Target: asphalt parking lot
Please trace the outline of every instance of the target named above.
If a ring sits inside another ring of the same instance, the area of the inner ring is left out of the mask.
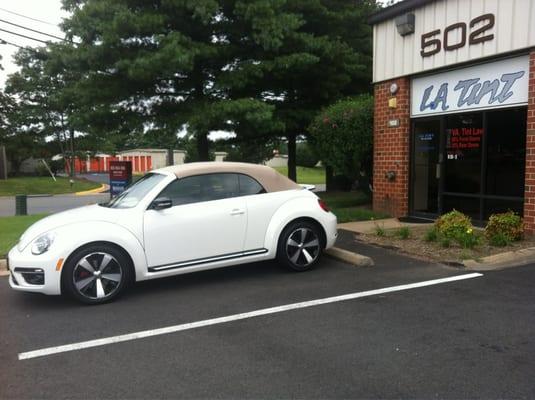
[[[482,276],[306,307],[118,343],[19,360],[19,355],[35,350],[200,321],[289,304],[463,275],[468,272],[397,256],[385,250],[364,247],[361,252],[374,256],[377,267],[361,270],[325,257],[314,271],[290,274],[272,262],[240,266],[142,283],[115,303],[94,307],[82,306],[63,298],[11,292],[6,278],[0,278],[0,398],[363,398],[535,398],[535,285],[535,265],[505,271],[486,273]]]

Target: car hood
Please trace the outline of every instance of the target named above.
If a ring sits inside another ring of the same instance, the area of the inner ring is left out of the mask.
[[[100,206],[96,204],[77,208],[53,214],[38,221],[28,228],[21,237],[17,247],[20,252],[30,243],[40,235],[66,225],[83,222],[96,221],[115,222],[119,218],[115,209]]]

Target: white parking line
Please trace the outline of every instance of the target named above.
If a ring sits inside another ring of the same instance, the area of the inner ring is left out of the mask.
[[[46,356],[54,354],[101,346],[138,339],[168,334],[203,327],[261,316],[310,307],[388,293],[435,285],[474,278],[484,276],[479,273],[471,273],[456,276],[384,288],[307,301],[268,308],[216,318],[155,329],[114,336],[47,348],[21,353],[18,354],[18,359],[23,360]]]

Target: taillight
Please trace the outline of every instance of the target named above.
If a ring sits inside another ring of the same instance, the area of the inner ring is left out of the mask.
[[[321,208],[326,212],[329,212],[330,210],[331,209],[327,206],[326,202],[321,199],[318,199],[318,203]]]

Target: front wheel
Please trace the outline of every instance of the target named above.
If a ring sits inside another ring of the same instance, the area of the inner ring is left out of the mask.
[[[77,251],[71,256],[66,266],[62,277],[64,287],[69,295],[82,303],[91,304],[98,304],[110,301],[118,296],[123,292],[131,278],[130,274],[131,270],[128,258],[120,251],[113,246],[105,245],[92,245]]]
[[[298,271],[305,271],[311,269],[318,261],[322,252],[322,246],[318,227],[311,223],[306,221],[296,221],[287,226],[283,231],[279,239],[277,253],[277,257],[280,262],[291,270]]]

